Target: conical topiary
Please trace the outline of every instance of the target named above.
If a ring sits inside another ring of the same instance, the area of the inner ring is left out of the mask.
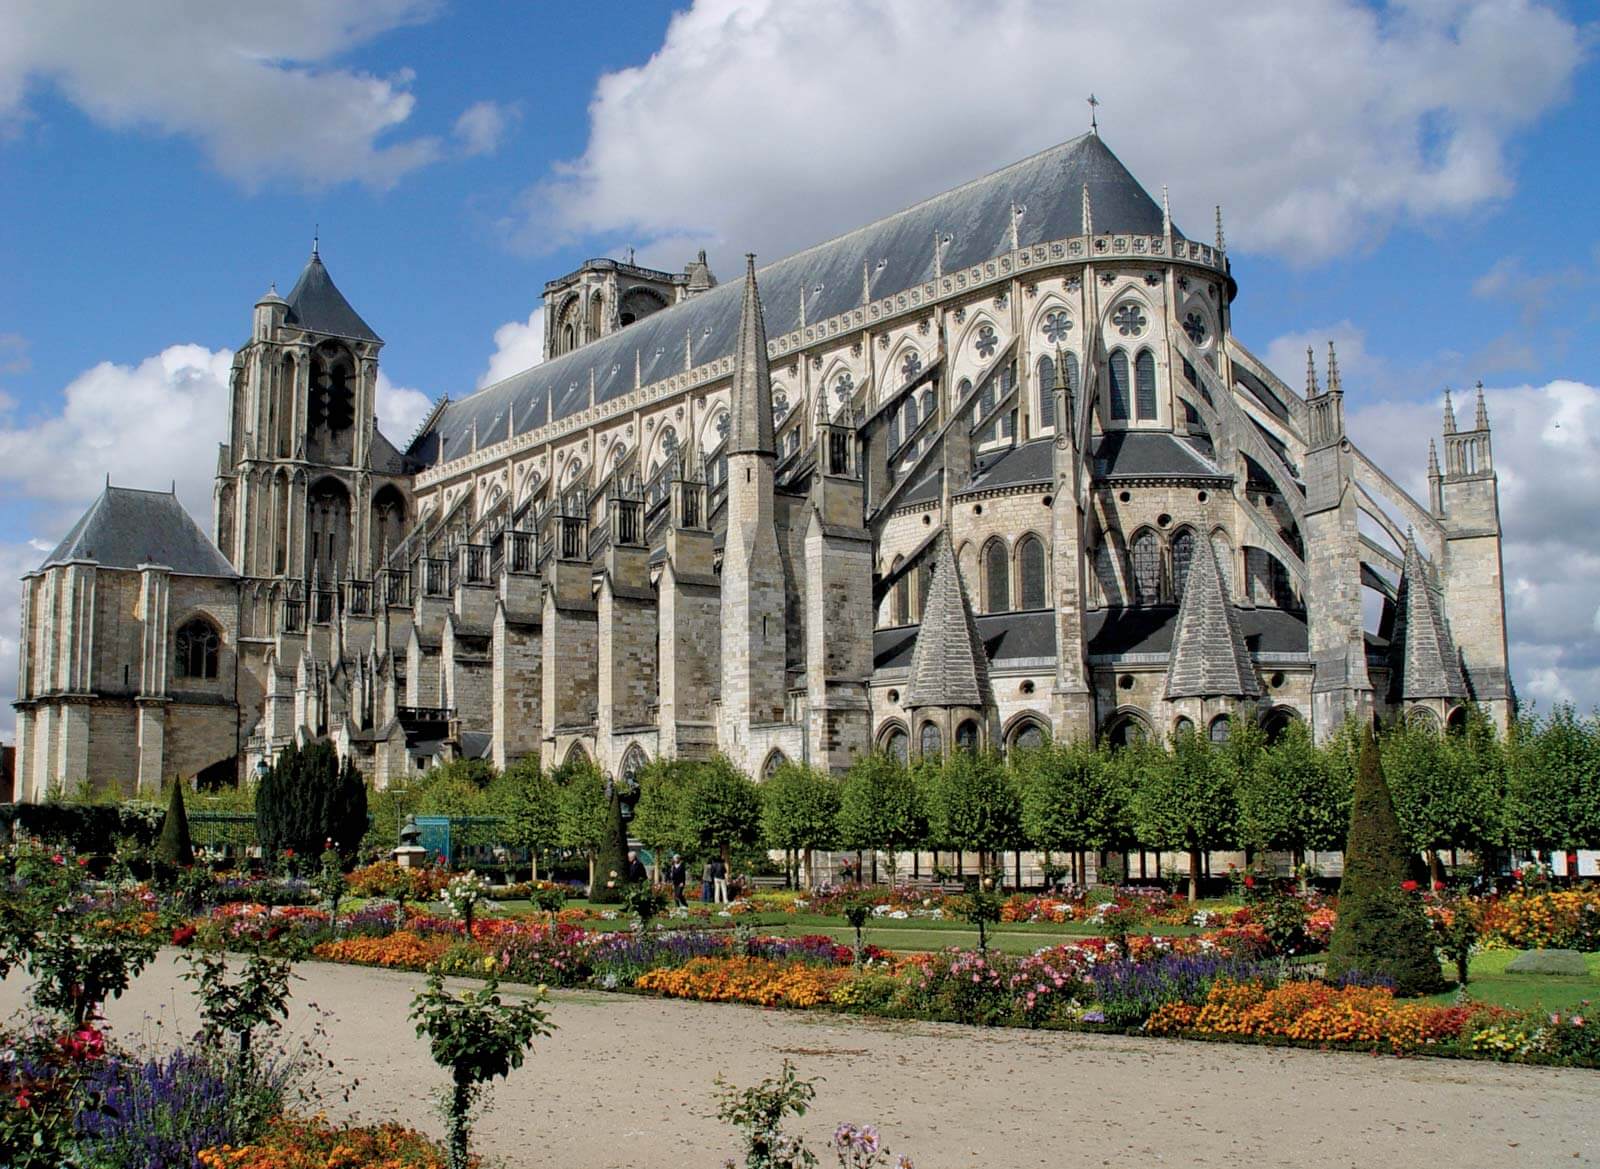
[[[589,893],[589,901],[601,904],[616,904],[622,902],[627,882],[627,850],[625,826],[621,814],[621,806],[617,793],[613,792],[607,798],[606,822],[607,826],[606,834],[595,854],[594,880]]]
[[[175,780],[172,785],[168,809],[165,815],[156,847],[155,857],[158,862],[175,867],[187,867],[194,863],[192,841],[183,798],[183,784]]]
[[[1326,964],[1326,975],[1333,980],[1351,977],[1364,981],[1393,980],[1396,995],[1409,996],[1436,991],[1443,980],[1430,928],[1414,888],[1408,891],[1411,851],[1399,826],[1374,736],[1369,728],[1363,737],[1353,796],[1336,924]]]

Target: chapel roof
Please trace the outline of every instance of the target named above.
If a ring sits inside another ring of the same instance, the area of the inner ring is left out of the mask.
[[[1172,638],[1166,686],[1166,697],[1255,697],[1261,692],[1241,630],[1236,609],[1229,602],[1216,553],[1209,540],[1201,539],[1193,550]]]
[[[1085,134],[889,216],[761,268],[758,277],[770,332],[780,335],[800,326],[802,293],[807,321],[823,320],[862,304],[863,268],[872,297],[885,297],[932,279],[935,271],[934,238],[949,235],[941,260],[945,272],[971,266],[1009,250],[1014,206],[1023,209],[1015,223],[1020,247],[1084,234],[1083,191],[1088,189],[1093,231],[1158,234],[1163,230],[1163,210],[1096,134]],[[505,440],[512,426],[520,434],[589,407],[590,399],[601,405],[632,391],[637,383],[646,386],[680,371],[731,355],[735,349],[745,282],[728,282],[657,312],[628,327],[445,405],[407,452],[427,465],[470,454],[474,433],[480,446]]]
[[[1395,605],[1395,618],[1389,652],[1391,701],[1401,699],[1440,698],[1463,699],[1469,696],[1460,662],[1425,564],[1414,539],[1408,535]]]
[[[179,574],[230,578],[237,575],[231,565],[193,520],[174,494],[108,485],[41,565],[41,569],[71,560],[92,560],[106,568],[136,569],[142,564],[162,565]]]
[[[918,637],[912,657],[911,674],[905,702],[908,709],[924,707],[985,707],[993,703],[986,651],[976,626],[948,535],[941,532],[935,543],[933,572],[921,626],[928,634]]]
[[[307,331],[363,341],[382,342],[349,303],[333,282],[315,247],[309,259],[287,299],[288,308],[285,318],[287,323]]]

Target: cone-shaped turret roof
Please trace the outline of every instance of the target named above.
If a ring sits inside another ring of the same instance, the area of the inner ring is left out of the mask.
[[[1169,658],[1166,692],[1167,699],[1187,697],[1256,697],[1261,691],[1242,635],[1236,612],[1228,599],[1215,553],[1208,540],[1195,539]]]
[[[353,308],[334,284],[315,248],[287,299],[286,323],[311,332],[357,340],[380,342],[382,341]]]
[[[747,254],[747,267],[739,322],[735,342],[728,454],[748,453],[774,454],[770,374],[766,331],[756,275],[754,254]]]
[[[928,707],[959,707],[982,708],[994,705],[987,658],[947,533],[941,533],[935,541],[933,571],[911,664],[911,677],[905,704],[908,709]]]
[[[1408,535],[1401,577],[1397,592],[1394,623],[1390,648],[1390,696],[1392,701],[1431,698],[1465,699],[1468,695],[1463,672],[1421,554],[1413,538]]]

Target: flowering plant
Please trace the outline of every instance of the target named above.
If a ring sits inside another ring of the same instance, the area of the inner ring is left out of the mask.
[[[463,922],[465,935],[472,938],[474,916],[478,906],[489,898],[489,883],[473,870],[451,879],[441,892],[441,900],[449,911]]]

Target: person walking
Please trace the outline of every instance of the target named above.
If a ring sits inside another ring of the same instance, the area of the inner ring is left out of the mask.
[[[673,893],[675,907],[688,908],[685,896],[685,887],[687,876],[687,868],[680,855],[673,854],[669,868],[668,874]]]
[[[701,898],[703,903],[708,905],[712,902],[714,885],[713,870],[713,863],[710,859],[703,864],[701,879],[702,883]]]
[[[649,877],[648,871],[636,851],[629,850],[627,864],[627,880],[631,883],[648,883]]]
[[[718,904],[728,904],[727,869],[722,859],[718,857],[711,862],[711,870],[714,888],[714,901]]]

